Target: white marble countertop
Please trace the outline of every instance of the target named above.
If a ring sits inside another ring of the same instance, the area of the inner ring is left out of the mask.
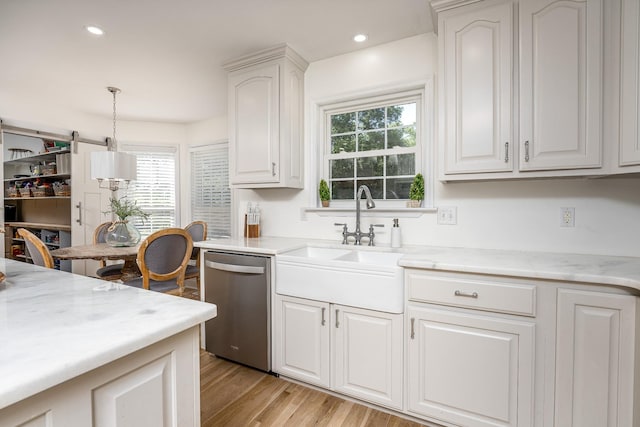
[[[322,244],[327,244],[327,240],[320,240],[320,241],[308,239],[279,237],[260,237],[258,238],[217,239],[210,239],[198,242],[194,242],[194,246],[209,249],[233,251],[237,251],[270,255],[275,255],[287,251],[304,247],[315,242]]]
[[[349,249],[372,250],[390,250],[404,253],[398,264],[404,267],[529,278],[589,283],[624,287],[640,291],[640,258],[596,255],[532,252],[471,248],[419,246],[407,246],[397,249],[381,246],[370,248],[366,246],[360,247],[349,245]],[[202,248],[267,254],[274,255],[309,245],[316,245],[328,247],[346,247],[335,240],[315,240],[273,237],[263,237],[256,239],[214,239],[195,244]]]
[[[185,330],[215,316],[218,310],[215,305],[139,289],[74,274],[47,269],[16,261],[0,259],[0,271],[6,272],[6,279],[0,286],[0,408],[2,408]]]
[[[432,247],[423,247],[418,251],[406,254],[399,261],[399,265],[406,267],[497,275],[599,284],[630,288],[640,291],[640,258],[594,255],[551,253],[460,248]]]

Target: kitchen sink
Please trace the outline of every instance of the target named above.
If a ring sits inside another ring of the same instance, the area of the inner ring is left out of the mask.
[[[393,313],[403,313],[404,303],[403,270],[397,265],[402,253],[366,248],[337,248],[310,246],[276,255],[276,282],[275,289],[278,294],[310,299],[332,303]]]

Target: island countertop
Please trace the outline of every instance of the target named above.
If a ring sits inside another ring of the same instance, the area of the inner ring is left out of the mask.
[[[0,271],[5,272],[6,278],[0,286],[0,409],[183,331],[217,315],[217,309],[215,305],[164,294],[156,293],[88,277],[44,268],[12,260],[0,259]]]

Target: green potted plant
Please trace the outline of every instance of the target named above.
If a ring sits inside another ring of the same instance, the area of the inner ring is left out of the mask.
[[[407,203],[407,207],[420,207],[424,198],[424,178],[422,174],[418,173],[415,177],[410,187],[409,194],[409,199],[410,199]]]
[[[148,218],[150,214],[145,212],[138,206],[136,202],[130,200],[125,197],[119,199],[112,197],[110,200],[110,210],[103,213],[107,214],[111,213],[118,217],[108,229],[105,238],[106,243],[113,247],[126,246],[135,246],[139,242],[141,237],[140,233],[135,226],[127,220],[131,217],[138,217],[144,220]]]
[[[328,207],[330,202],[330,191],[329,187],[327,183],[324,179],[321,179],[319,184],[319,188],[318,190],[320,199],[323,207]]]

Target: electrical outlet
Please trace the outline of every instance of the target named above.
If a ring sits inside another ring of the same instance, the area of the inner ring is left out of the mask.
[[[438,224],[443,225],[457,225],[457,211],[456,207],[439,207],[437,211],[438,219]]]
[[[561,221],[560,226],[563,227],[574,227],[575,225],[575,208],[573,207],[561,207]]]

